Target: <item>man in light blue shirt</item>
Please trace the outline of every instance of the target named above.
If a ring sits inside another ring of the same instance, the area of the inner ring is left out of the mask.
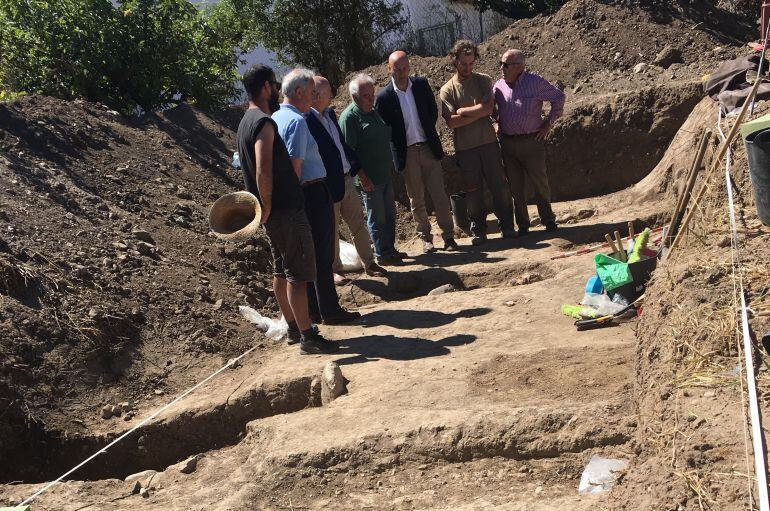
[[[310,111],[315,95],[314,75],[310,70],[298,68],[291,71],[283,78],[282,89],[284,101],[278,111],[272,114],[280,135],[286,145],[293,168],[299,179],[305,198],[305,209],[311,225],[316,258],[316,269],[317,279],[312,286],[308,286],[309,297],[309,307],[312,318],[318,323],[322,320],[324,324],[337,324],[346,323],[360,317],[360,313],[347,311],[341,307],[334,283],[332,266],[334,259],[334,215],[333,202],[325,181],[326,171],[315,140],[308,129],[307,122],[303,116]]]
[[[300,169],[298,176],[302,185],[326,177],[326,171],[318,149],[318,145],[308,129],[306,120],[298,107],[290,103],[284,102],[278,111],[271,116],[278,126],[280,134],[286,144],[291,160],[296,162]]]

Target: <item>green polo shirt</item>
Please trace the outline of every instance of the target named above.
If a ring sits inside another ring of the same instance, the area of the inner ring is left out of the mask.
[[[365,113],[353,102],[340,114],[339,123],[346,142],[356,153],[366,176],[376,185],[387,183],[391,181],[391,170],[393,166],[392,154],[390,149],[391,129],[374,109],[370,113]]]

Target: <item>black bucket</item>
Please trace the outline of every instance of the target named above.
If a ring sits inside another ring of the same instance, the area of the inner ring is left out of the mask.
[[[765,225],[770,225],[770,129],[765,129],[750,134],[745,137],[745,144],[748,158],[751,181],[753,188],[756,207],[760,219]]]
[[[450,195],[450,200],[452,213],[455,225],[467,235],[470,235],[470,221],[468,216],[466,199],[466,195],[463,191],[459,193]]]
[[[646,285],[657,265],[657,258],[652,257],[641,260],[634,263],[629,263],[628,266],[633,281],[629,283],[606,292],[611,300],[617,293],[621,296],[630,304],[638,298],[644,293]]]

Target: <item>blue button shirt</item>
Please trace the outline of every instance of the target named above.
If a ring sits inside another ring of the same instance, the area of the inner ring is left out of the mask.
[[[305,119],[298,109],[291,105],[285,103],[280,105],[280,109],[272,114],[272,118],[278,127],[279,133],[287,148],[290,158],[303,160],[301,171],[300,182],[302,183],[326,177],[326,170],[324,166],[315,140],[310,132]]]

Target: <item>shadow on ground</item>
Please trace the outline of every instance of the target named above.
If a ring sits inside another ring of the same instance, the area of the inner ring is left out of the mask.
[[[476,336],[467,334],[458,334],[435,341],[413,337],[401,337],[390,335],[379,335],[363,336],[340,341],[341,348],[337,354],[349,356],[335,360],[339,365],[347,365],[383,359],[396,360],[412,360],[447,355],[452,351],[448,348],[470,344],[476,340]]]
[[[362,317],[361,322],[365,327],[386,326],[402,329],[435,328],[449,324],[460,318],[470,318],[479,317],[490,313],[493,309],[482,307],[465,309],[455,313],[447,313],[435,311],[409,310],[377,310]]]

